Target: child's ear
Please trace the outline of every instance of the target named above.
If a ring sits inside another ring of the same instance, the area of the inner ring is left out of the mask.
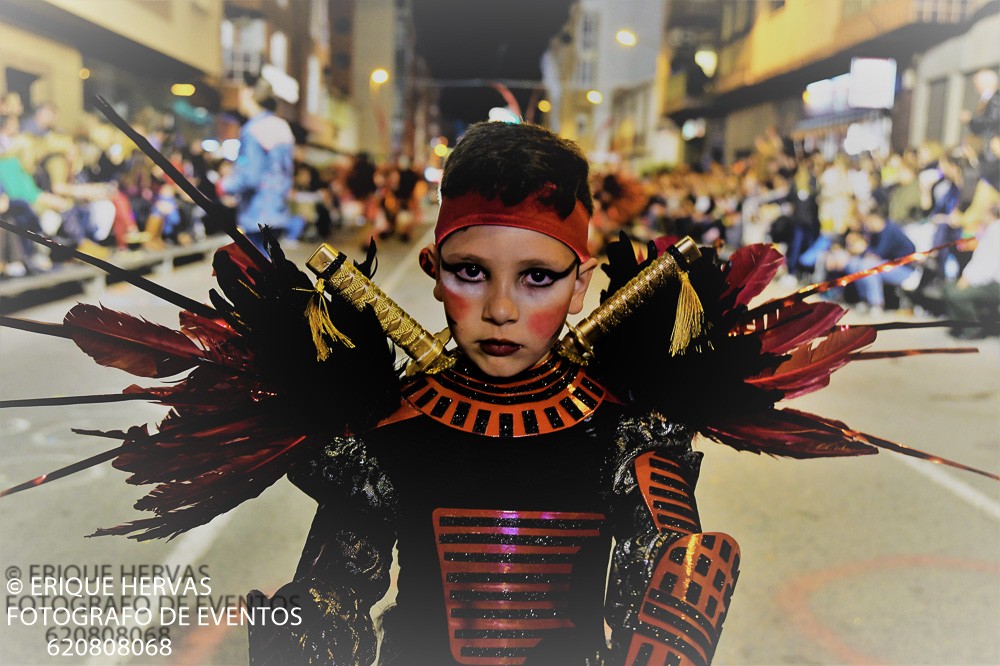
[[[584,300],[591,280],[598,263],[597,259],[591,257],[581,264],[578,271],[574,286],[574,291],[570,303],[568,314],[578,314],[583,308]]]
[[[424,273],[433,279],[437,279],[439,260],[435,243],[431,243],[421,250],[419,254],[419,264]]]
[[[424,273],[435,280],[435,285],[432,293],[436,300],[443,301],[439,277],[440,273],[440,258],[435,244],[431,243],[421,250],[419,254],[419,264]]]

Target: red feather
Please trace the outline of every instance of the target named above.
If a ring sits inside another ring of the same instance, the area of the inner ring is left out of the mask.
[[[205,352],[205,358],[214,363],[241,370],[245,370],[252,365],[253,357],[252,352],[234,330],[223,321],[205,318],[187,311],[181,311],[180,318],[181,330],[200,345]]]
[[[877,454],[877,448],[842,423],[793,409],[770,409],[736,421],[724,420],[701,429],[703,435],[739,450],[793,458],[839,457]]]
[[[201,441],[197,447],[198,451],[171,449],[162,453],[171,464],[162,468],[153,478],[129,478],[129,483],[159,483],[156,487],[136,503],[136,509],[153,511],[156,516],[97,531],[95,535],[128,535],[139,540],[174,536],[202,524],[252,498],[257,496],[287,472],[290,454],[298,456],[328,441],[321,437],[309,437],[289,432],[258,431],[251,423],[245,423],[243,430],[226,429],[231,439],[227,442]],[[152,457],[146,457],[140,466],[147,471]]]
[[[876,337],[876,331],[866,327],[846,327],[834,331],[815,347],[810,344],[804,344],[793,350],[789,359],[773,370],[773,373],[760,377],[748,379],[748,383],[763,389],[781,390],[786,399],[814,391],[827,385],[831,373],[851,360],[850,354],[859,348],[872,343]]]
[[[875,454],[882,449],[971,472],[999,481],[1000,475],[992,473],[851,429],[840,421],[792,409],[773,409],[737,421],[723,422],[701,429],[703,435],[739,450],[795,458],[837,457]]]
[[[224,254],[228,255],[233,264],[237,266],[241,274],[248,277],[256,273],[257,269],[255,261],[248,256],[237,244],[232,243],[216,249],[216,254]]]
[[[846,314],[846,310],[837,304],[828,302],[816,303],[797,302],[780,310],[771,317],[761,318],[759,322],[754,322],[754,328],[760,331],[759,336],[762,343],[761,352],[779,355],[784,354],[802,344],[827,334],[840,319]]]
[[[172,376],[189,369],[202,360],[203,352],[183,333],[148,321],[102,307],[86,304],[78,304],[67,313],[64,319],[64,325],[77,346],[101,365],[118,368],[139,376],[159,378]]]
[[[724,300],[732,294],[736,294],[735,306],[746,305],[768,285],[784,262],[784,257],[773,246],[766,244],[753,244],[741,248],[732,254],[728,263],[728,271],[725,277],[726,288],[719,299]]]

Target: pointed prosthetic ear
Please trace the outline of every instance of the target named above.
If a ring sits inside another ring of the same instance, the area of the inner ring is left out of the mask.
[[[420,251],[419,256],[419,264],[424,273],[435,280],[438,275],[438,268],[439,260],[435,244],[431,243]]]

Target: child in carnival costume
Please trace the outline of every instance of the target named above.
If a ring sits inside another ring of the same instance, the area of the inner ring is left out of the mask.
[[[775,404],[827,386],[831,373],[852,360],[909,356],[941,350],[858,351],[895,323],[841,326],[842,306],[804,298],[928,255],[922,252],[750,307],[785,261],[771,246],[751,245],[736,251],[724,265],[686,239],[639,262],[627,240],[608,245],[608,287],[598,308],[558,341],[566,316],[580,312],[596,263],[586,250],[587,227],[592,208],[586,160],[574,145],[537,126],[491,123],[472,126],[446,163],[434,242],[420,256],[445,311],[454,347],[425,331],[373,284],[374,248],[360,265],[325,245],[309,260],[315,283],[286,258],[266,228],[261,231],[266,255],[239,230],[233,210],[211,203],[100,98],[97,105],[235,240],[215,253],[209,305],[91,256],[61,249],[181,308],[178,330],[103,307],[79,303],[58,324],[0,316],[0,325],[71,340],[99,364],[170,382],[150,387],[128,386],[121,393],[5,400],[0,408],[144,400],[171,408],[156,428],[77,432],[121,441],[111,449],[1,491],[0,497],[32,489],[108,460],[129,474],[128,483],[156,486],[134,506],[153,515],[94,533],[145,539],[171,537],[206,523],[262,492],[285,475],[319,503],[294,579],[270,598],[254,590],[247,598],[253,611],[293,607],[299,623],[252,625],[249,653],[252,663],[425,665],[708,664],[712,659],[739,570],[738,545],[726,534],[703,532],[694,496],[701,454],[690,449],[693,433],[743,451],[798,458],[867,455],[886,449],[1000,479],[995,475],[863,433],[839,421]],[[380,644],[369,611],[388,589],[393,546],[401,565],[396,604],[382,615]],[[59,244],[0,219],[0,227],[55,249]],[[403,376],[387,336],[413,359]]]
[[[394,542],[401,566],[396,604],[384,616],[379,664],[588,664],[632,662],[640,655],[698,663],[710,662],[736,579],[739,556],[735,542],[724,534],[703,534],[693,494],[702,454],[691,451],[691,431],[656,414],[624,405],[589,371],[553,351],[568,315],[580,313],[597,261],[587,253],[588,222],[593,210],[586,159],[575,145],[539,127],[494,122],[473,125],[450,156],[444,171],[435,241],[421,252],[421,267],[435,280],[434,295],[443,305],[456,350],[454,366],[439,373],[413,376],[404,383],[401,409],[369,432],[333,441],[320,455],[295,469],[289,477],[320,504],[293,583],[279,590],[274,601],[304,600],[303,625],[285,628],[255,627],[250,634],[253,663],[372,663],[377,642],[368,610],[387,592]],[[612,626],[612,650],[605,647],[605,620]],[[666,615],[653,620],[644,604]],[[605,591],[610,556],[614,565]]]

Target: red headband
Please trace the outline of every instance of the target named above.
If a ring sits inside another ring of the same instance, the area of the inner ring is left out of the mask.
[[[444,197],[440,207],[435,233],[435,242],[439,245],[452,233],[461,229],[479,225],[515,227],[539,232],[562,242],[572,250],[582,262],[589,258],[587,246],[589,216],[582,202],[577,201],[573,212],[564,219],[549,205],[542,203],[538,198],[548,190],[544,188],[514,206],[507,206],[498,198],[488,199],[477,193],[471,192],[455,197]]]

